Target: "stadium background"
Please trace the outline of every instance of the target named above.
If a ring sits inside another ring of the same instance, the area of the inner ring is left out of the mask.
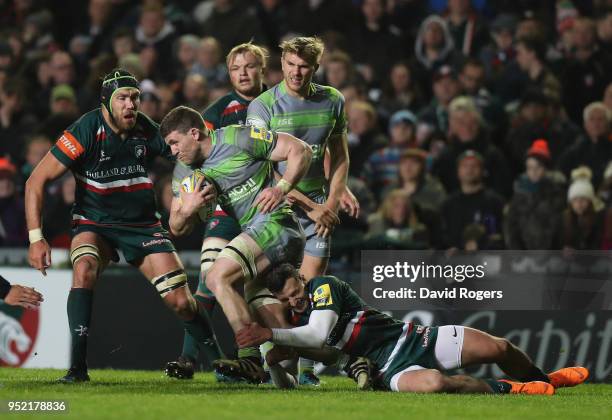
[[[358,220],[345,219],[334,235],[330,272],[357,282],[361,249],[610,249],[612,239],[611,185],[612,127],[612,4],[608,1],[546,1],[388,0],[285,0],[133,1],[111,0],[69,1],[0,0],[0,264],[5,268],[26,265],[27,235],[23,210],[23,185],[31,171],[65,127],[83,113],[98,106],[101,76],[117,65],[130,69],[142,82],[142,110],[158,122],[174,105],[185,104],[201,110],[229,90],[223,56],[232,46],[250,39],[271,49],[265,84],[272,86],[282,79],[277,46],[280,40],[298,34],[321,36],[327,48],[315,81],[337,87],[345,95],[349,125],[350,184],[360,200],[363,213]],[[177,354],[181,343],[179,323],[154,298],[153,290],[134,271],[120,266],[106,274],[98,287],[92,334],[91,367],[157,368]],[[600,369],[596,379],[610,381],[610,312],[506,315],[500,312],[493,330],[504,336],[515,329],[533,328],[532,354],[542,351],[546,327],[555,353],[572,361],[581,358]],[[56,250],[68,247],[71,203],[74,195],[74,180],[71,175],[48,186],[43,230]],[[474,155],[483,165],[483,188],[469,193],[457,175],[457,161]],[[153,175],[163,217],[167,218],[170,164],[160,161]],[[481,116],[473,130],[458,126],[449,113],[453,99],[459,111],[476,109]],[[202,233],[176,241],[186,259],[196,261]],[[527,155],[548,167],[544,179],[536,183],[524,174]],[[422,321],[461,322],[470,314],[417,314]],[[586,197],[592,206],[580,216],[572,208],[567,197]],[[31,269],[6,277],[15,282],[41,282]],[[150,329],[135,337],[125,320],[151,325]],[[137,348],[156,348],[146,359],[132,351]],[[406,152],[404,180],[399,176],[400,154]],[[66,289],[50,288],[53,298],[65,298]],[[68,323],[52,321],[40,327],[59,329]],[[570,349],[566,348],[561,329],[570,339]],[[231,347],[231,337],[221,337],[227,347]],[[194,282],[197,262],[190,265]]]

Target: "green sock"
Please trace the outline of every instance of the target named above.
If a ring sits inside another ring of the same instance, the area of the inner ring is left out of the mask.
[[[315,362],[311,360],[303,358],[299,358],[299,374],[310,372],[310,373],[314,373],[314,366]]]
[[[261,354],[259,348],[260,347],[244,347],[246,348],[242,348],[238,349],[238,358],[253,358],[259,360],[261,364]]]
[[[496,380],[492,379],[485,379],[485,381],[491,388],[494,394],[495,393],[505,394],[509,393],[512,387],[509,383]]]
[[[89,332],[93,295],[92,290],[81,288],[72,288],[69,293],[67,303],[67,310],[71,339],[71,367],[75,367],[79,369],[87,369],[86,359],[87,353],[87,340]]]
[[[202,303],[210,318],[211,317],[217,301],[211,290],[205,285],[205,281],[200,281],[198,285],[197,292],[200,292],[200,294],[196,293],[194,296],[198,302]]]
[[[185,331],[182,356],[191,359],[194,363],[198,358],[201,349],[209,362],[217,359],[221,357],[221,352],[217,344],[209,317],[199,298],[202,297],[195,295],[198,311],[192,320],[187,321],[183,321]]]

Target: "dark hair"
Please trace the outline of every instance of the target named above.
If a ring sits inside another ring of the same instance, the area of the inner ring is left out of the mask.
[[[528,50],[534,52],[534,53],[539,61],[544,62],[546,61],[546,51],[547,47],[545,41],[539,36],[532,35],[530,36],[526,35],[519,38],[517,44],[521,44]]]
[[[286,282],[289,278],[293,278],[300,279],[301,277],[299,272],[292,264],[288,263],[284,263],[279,266],[272,269],[267,278],[267,286],[271,293],[277,293],[282,291],[285,286]]]
[[[173,131],[177,131],[184,134],[188,132],[192,128],[196,128],[207,134],[203,119],[200,113],[192,108],[185,106],[178,106],[171,110],[163,119],[160,126],[160,132],[162,137],[164,138]]]
[[[484,69],[484,64],[481,59],[470,57],[466,59],[465,60],[461,67],[461,72],[463,72],[464,71],[466,67],[470,66],[477,67]]]

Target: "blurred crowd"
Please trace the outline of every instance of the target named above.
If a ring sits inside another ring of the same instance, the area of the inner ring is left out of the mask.
[[[336,87],[345,95],[351,165],[349,185],[361,202],[362,213],[358,220],[345,218],[334,234],[332,257],[349,257],[359,249],[540,249],[593,250],[612,248],[612,0],[497,0],[141,0],[0,0],[0,246],[27,246],[22,184],[62,131],[83,113],[98,107],[101,77],[117,65],[131,71],[141,80],[141,111],[158,121],[175,105],[185,104],[201,111],[230,90],[224,55],[236,44],[252,40],[271,51],[265,82],[269,88],[282,80],[278,43],[295,35],[318,35],[327,46],[315,81]],[[53,246],[68,247],[70,230],[69,210],[74,199],[74,179],[70,175],[48,186],[43,229]],[[167,215],[171,197],[169,173],[173,165],[160,163],[155,170],[160,208]],[[179,247],[199,249],[201,236],[179,242]]]

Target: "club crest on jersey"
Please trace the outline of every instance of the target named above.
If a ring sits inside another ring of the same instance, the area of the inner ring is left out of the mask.
[[[333,304],[330,287],[329,284],[325,284],[318,287],[315,291],[313,296],[314,306],[317,307],[322,307],[327,306]]]
[[[146,155],[146,146],[144,145],[136,145],[135,148],[135,155],[137,159],[142,160]]]
[[[250,137],[256,139],[262,140],[268,142],[272,142],[273,137],[271,132],[265,129],[258,127],[252,126],[251,128]]]

